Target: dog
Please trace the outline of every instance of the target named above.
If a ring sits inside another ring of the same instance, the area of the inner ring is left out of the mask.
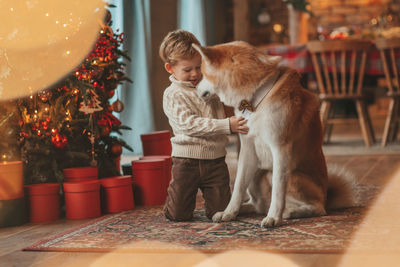
[[[328,173],[326,161],[322,150],[323,132],[320,117],[319,103],[316,96],[302,87],[300,83],[300,76],[295,70],[278,65],[281,59],[279,56],[269,56],[255,47],[243,41],[236,41],[228,43],[205,47],[193,44],[194,48],[199,52],[202,58],[201,69],[204,77],[197,87],[197,94],[205,99],[216,93],[225,105],[234,107],[236,116],[246,117],[249,131],[246,135],[240,134],[240,148],[237,172],[231,199],[225,210],[214,214],[212,221],[217,222],[234,220],[239,213],[255,212],[267,215],[261,222],[261,227],[275,227],[280,225],[283,219],[320,216],[326,215],[328,209],[356,206],[354,177],[342,169],[333,169]]]

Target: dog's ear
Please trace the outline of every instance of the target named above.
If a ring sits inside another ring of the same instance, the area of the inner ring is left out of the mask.
[[[196,49],[198,51],[202,58],[205,62],[206,63],[210,65],[211,63],[212,57],[212,53],[211,48],[203,47],[198,45],[194,43],[192,43],[192,47]]]
[[[264,64],[268,66],[276,66],[281,61],[282,57],[280,56],[273,56],[267,55],[263,53],[261,53],[257,55],[258,59]]]
[[[280,60],[281,62],[282,57],[280,56],[269,56],[268,62],[269,60],[270,64],[276,65],[279,64]]]

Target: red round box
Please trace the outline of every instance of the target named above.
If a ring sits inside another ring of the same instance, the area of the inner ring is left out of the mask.
[[[98,179],[98,169],[94,167],[77,167],[75,168],[71,168],[63,169],[64,179],[65,182],[78,182]]]
[[[0,162],[0,200],[8,200],[22,198],[24,197],[23,174],[23,165],[22,161],[12,161],[10,162]]]
[[[172,150],[171,141],[170,142],[171,137],[170,133],[167,129],[163,131],[159,131],[143,134],[141,134],[141,139],[143,151],[143,155],[145,156],[152,155],[171,155]]]
[[[25,187],[29,197],[30,217],[30,222],[36,223],[43,222],[48,222],[58,220],[60,217],[60,202],[59,197],[60,185],[57,183],[45,183],[41,184],[37,184],[27,185]]]
[[[165,163],[166,179],[166,186],[168,187],[172,177],[172,158],[171,156],[163,155],[153,155],[149,156],[143,156],[139,158],[140,160],[153,159],[163,159]]]
[[[165,173],[165,159],[147,159],[145,160],[138,160],[132,161],[133,182],[134,186],[134,193],[135,203],[138,205],[150,206],[153,205],[162,205],[165,201],[167,194],[166,180]]]
[[[112,177],[100,179],[101,184],[103,189],[103,208],[104,212],[109,213],[122,212],[120,211],[130,210],[134,208],[134,203],[132,185],[132,176],[115,176],[117,177]]]
[[[100,200],[100,184],[99,180],[91,180],[89,181],[84,181],[75,183],[69,182],[64,184],[65,199],[66,211],[66,219],[82,219],[98,217],[101,215]]]

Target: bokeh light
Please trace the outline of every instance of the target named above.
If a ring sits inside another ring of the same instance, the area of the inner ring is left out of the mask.
[[[0,0],[0,16],[2,20],[0,27],[0,99],[8,99],[31,95],[36,92],[47,88],[68,74],[85,58],[96,40],[105,11],[104,5],[107,4],[102,0],[87,0],[83,1],[77,0],[62,1],[44,0]]]

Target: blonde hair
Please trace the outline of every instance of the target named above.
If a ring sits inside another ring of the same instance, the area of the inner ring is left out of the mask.
[[[159,50],[159,54],[164,63],[168,63],[172,65],[176,64],[178,60],[185,59],[190,59],[199,53],[192,47],[192,43],[199,45],[201,44],[196,37],[191,33],[187,31],[183,30],[174,30],[176,31],[169,32],[163,40],[160,46]]]

